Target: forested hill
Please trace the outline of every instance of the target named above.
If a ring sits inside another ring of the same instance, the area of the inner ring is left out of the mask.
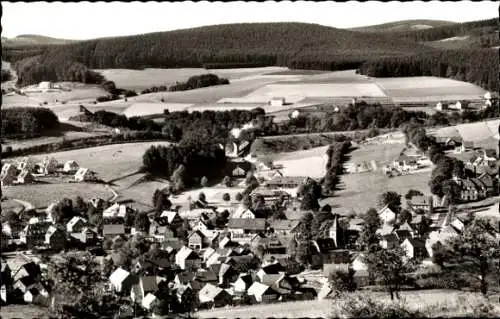
[[[457,24],[455,22],[439,20],[429,20],[419,19],[417,20],[405,20],[386,23],[382,24],[365,26],[361,27],[352,28],[349,30],[364,32],[396,32],[409,31],[427,29],[449,25]]]
[[[352,67],[373,56],[395,56],[411,54],[425,50],[432,50],[414,42],[395,38],[384,34],[370,35],[347,30],[343,30],[314,24],[294,23],[254,23],[252,24],[229,24],[132,36],[90,40],[62,45],[39,48],[39,53],[43,54],[42,61],[63,60],[72,60],[80,62],[90,68],[131,68],[154,67],[199,67],[207,63],[253,63],[257,65],[279,65],[300,68],[338,69],[347,64]],[[17,59],[8,48],[2,53],[5,60],[11,61]]]
[[[392,34],[398,37],[421,42],[428,41],[434,41],[453,37],[469,35],[476,36],[492,34],[496,33],[497,38],[498,36],[499,18],[493,18],[491,19],[481,20],[463,23],[460,23],[432,28],[419,30],[396,32],[392,32]]]

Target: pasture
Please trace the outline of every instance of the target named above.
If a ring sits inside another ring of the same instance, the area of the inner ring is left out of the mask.
[[[70,160],[75,160],[81,167],[85,167],[97,172],[98,177],[106,181],[119,178],[133,173],[140,169],[142,162],[142,156],[147,149],[153,145],[169,145],[169,142],[143,142],[137,143],[116,144],[82,149],[51,153],[42,155],[33,156],[34,160],[41,161],[46,156],[53,157],[61,163]]]
[[[84,138],[98,136],[107,135],[110,133],[102,132],[68,131],[59,136],[55,136],[43,137],[21,140],[7,140],[3,143],[3,147],[10,146],[14,150],[22,148],[26,148],[35,146],[62,142],[64,140],[70,141],[74,140],[78,140]]]
[[[323,178],[326,172],[326,166],[328,159],[326,152],[329,146],[324,146],[322,147],[312,148],[312,149],[293,152],[279,153],[271,156],[274,164],[283,166],[284,167],[280,170],[284,176],[308,176],[314,178]]]
[[[338,317],[343,317],[347,314],[342,314],[341,306],[346,300],[345,296],[338,299],[331,299],[277,303],[225,308],[217,308],[213,310],[206,310],[197,312],[196,315],[200,318],[262,318],[272,316],[278,318],[302,318],[307,317],[312,318],[319,317],[323,318]],[[469,293],[451,290],[429,290],[425,291],[402,291],[401,295],[409,309],[423,311],[427,312],[426,315],[438,317],[443,316],[460,317],[467,317],[474,314],[474,308],[482,302],[483,298],[477,293]],[[386,303],[390,303],[389,297],[386,292],[356,292],[345,295],[348,297],[353,296],[368,296],[376,300]],[[500,313],[499,304],[495,303],[495,313]]]
[[[7,196],[8,198],[19,199],[30,203],[37,208],[46,207],[52,203],[60,200],[66,197],[67,198],[74,199],[77,195],[87,200],[93,197],[108,198],[112,197],[113,194],[102,184],[86,183],[51,183],[49,184],[32,184],[7,186],[2,188],[3,195]]]

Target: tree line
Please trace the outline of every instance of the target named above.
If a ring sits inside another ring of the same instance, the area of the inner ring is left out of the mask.
[[[384,58],[376,58],[366,62],[361,65],[360,70],[362,74],[374,77],[399,77],[422,76],[432,76],[452,78],[461,81],[473,83],[479,86],[492,91],[498,91],[498,74],[497,70],[499,62],[498,50],[488,49],[470,50],[452,50],[433,53],[419,54],[408,56],[403,56]]]
[[[1,111],[2,124],[1,129],[2,138],[25,138],[38,137],[47,134],[59,134],[59,121],[56,115],[50,109],[46,108],[22,107],[17,107],[13,108],[2,108]]]

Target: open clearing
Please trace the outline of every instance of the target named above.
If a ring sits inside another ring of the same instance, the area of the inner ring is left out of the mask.
[[[141,143],[136,143],[116,144],[75,150],[59,152],[33,156],[34,159],[40,161],[46,156],[50,156],[55,158],[61,163],[70,160],[75,160],[81,167],[85,167],[97,172],[98,177],[106,181],[114,179],[136,172],[142,166],[142,157],[145,151],[152,145],[163,145],[167,146],[171,143],[165,142],[143,142]]]
[[[85,132],[69,131],[60,136],[42,137],[30,139],[22,140],[7,140],[3,143],[2,147],[10,146],[14,150],[21,148],[26,148],[34,146],[41,145],[56,143],[62,142],[64,140],[70,141],[74,140],[78,140],[84,138],[98,136],[108,135],[110,133],[102,132]]]
[[[324,146],[307,150],[283,153],[279,153],[272,156],[273,162],[274,164],[284,166],[280,170],[284,176],[308,176],[312,178],[319,178],[324,177],[326,170],[326,166],[328,159],[326,152],[329,146]]]
[[[189,77],[202,74],[213,73],[221,77],[227,78],[230,80],[238,79],[244,77],[288,70],[287,68],[279,67],[264,67],[262,68],[219,69],[187,68],[166,69],[152,68],[147,68],[143,70],[119,69],[96,69],[95,71],[99,72],[109,80],[114,81],[117,87],[128,89],[140,90],[154,86],[171,85],[177,82],[186,81]]]
[[[29,202],[37,208],[46,207],[52,203],[60,200],[65,197],[73,199],[76,196],[80,196],[85,199],[89,199],[93,197],[108,198],[112,197],[112,193],[102,184],[86,183],[61,183],[59,184],[37,184],[19,185],[3,187],[2,190],[3,194],[9,198],[18,199]]]
[[[343,300],[333,300],[325,299],[320,300],[288,302],[260,305],[227,308],[227,309],[220,308],[212,310],[201,311],[195,314],[201,318],[263,318],[271,316],[277,318],[302,318],[307,317],[311,318],[320,317],[324,318],[333,317],[339,317],[339,306]],[[424,310],[430,306],[446,305],[453,309],[457,309],[457,312],[449,315],[466,315],[459,311],[461,307],[466,307],[469,305],[461,305],[460,302],[466,300],[474,304],[480,302],[481,296],[477,293],[468,293],[450,290],[429,290],[425,291],[405,291],[401,292],[401,296],[405,299],[409,308],[417,310]],[[373,298],[385,302],[390,302],[387,292],[356,292],[355,295],[368,295]],[[446,313],[436,313],[436,317],[446,315]],[[500,313],[498,305],[496,303],[496,311]]]

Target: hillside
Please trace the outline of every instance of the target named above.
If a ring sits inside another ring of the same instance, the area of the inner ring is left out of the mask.
[[[405,20],[375,25],[352,28],[348,30],[363,32],[384,32],[405,31],[409,31],[427,29],[449,25],[457,24],[451,21],[435,20],[431,20],[420,19],[416,20]]]
[[[2,46],[11,47],[21,46],[38,45],[43,45],[62,44],[69,43],[77,40],[61,39],[41,35],[29,34],[24,34],[26,35],[21,35],[11,38],[2,37],[1,42]]]
[[[255,23],[253,24],[236,24],[220,25],[132,36],[90,40],[54,46],[38,47],[38,51],[33,48],[31,54],[42,54],[42,58],[39,62],[43,64],[54,62],[77,61],[93,69],[118,68],[140,69],[146,67],[168,68],[173,67],[202,67],[209,63],[213,67],[237,66],[243,63],[257,66],[286,66],[294,68],[319,69],[339,69],[356,68],[361,63],[374,56],[386,57],[411,54],[418,52],[433,50],[414,42],[395,38],[384,34],[372,35],[313,24],[295,23]],[[4,59],[11,62],[24,58],[28,54],[17,52],[15,47],[6,46],[3,53]]]

